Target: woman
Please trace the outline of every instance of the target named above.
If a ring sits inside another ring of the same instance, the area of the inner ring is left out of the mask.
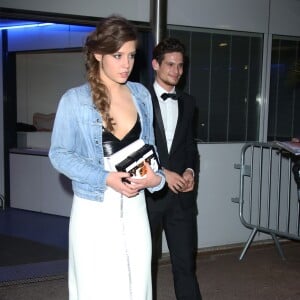
[[[127,81],[133,67],[137,43],[137,31],[130,22],[120,16],[112,16],[103,20],[87,38],[85,48],[88,83],[65,92],[59,104],[53,130],[49,157],[54,167],[71,179],[74,195],[69,228],[69,299],[91,300],[110,299],[135,300],[152,299],[151,290],[151,240],[144,194],[145,187],[152,192],[162,189],[165,181],[161,171],[154,172],[147,163],[147,177],[139,179],[133,178],[128,173],[111,171],[105,167],[105,160],[112,154],[138,139],[143,139],[145,143],[154,144],[152,121],[153,115],[150,95],[143,85]]]

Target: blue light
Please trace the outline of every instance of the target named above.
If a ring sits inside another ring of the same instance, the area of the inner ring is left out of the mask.
[[[49,26],[54,25],[54,23],[37,23],[35,24],[30,24],[16,25],[0,27],[0,30],[13,29],[30,28],[36,27]]]

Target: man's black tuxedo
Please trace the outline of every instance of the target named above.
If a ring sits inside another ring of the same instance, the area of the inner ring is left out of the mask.
[[[175,291],[177,299],[199,300],[201,297],[195,272],[195,259],[197,248],[196,195],[195,191],[175,194],[166,185],[163,190],[152,194],[147,193],[147,205],[152,236],[153,252],[152,268],[153,272],[153,288],[154,300],[156,299],[156,284],[157,262],[160,255],[162,229],[165,233],[171,258]],[[199,171],[199,158],[196,143],[194,139],[193,119],[195,112],[195,103],[194,98],[189,95],[178,90],[175,91],[178,96],[178,119],[170,152],[168,153],[167,143],[165,133],[162,117],[158,100],[152,85],[149,89],[151,94],[153,103],[155,141],[160,161],[162,167],[182,175],[187,168],[193,169],[196,177],[195,182]]]
[[[194,181],[197,181],[199,166],[199,157],[197,147],[194,138],[193,118],[195,113],[195,99],[189,95],[178,90],[176,90],[178,97],[178,119],[173,141],[171,146],[170,153],[168,153],[167,143],[165,133],[163,122],[158,100],[153,87],[150,87],[149,90],[152,96],[154,119],[153,121],[156,145],[160,161],[162,166],[181,175],[187,168],[193,169],[196,177]],[[177,195],[172,192],[166,187],[162,190],[152,195],[148,200],[148,210],[164,210],[174,197],[178,198],[182,209],[194,209],[196,212],[196,203],[195,192],[181,193]]]

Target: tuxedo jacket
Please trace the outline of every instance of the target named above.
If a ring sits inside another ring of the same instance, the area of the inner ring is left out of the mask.
[[[148,211],[165,209],[174,202],[175,198],[179,201],[182,209],[188,209],[192,208],[196,209],[196,195],[197,183],[196,185],[199,169],[199,157],[194,134],[193,121],[195,113],[195,99],[191,96],[181,91],[176,89],[176,93],[178,96],[178,119],[172,143],[169,154],[168,151],[167,144],[163,122],[158,99],[154,90],[153,86],[148,87],[152,97],[154,121],[153,122],[155,138],[155,142],[160,162],[162,167],[175,172],[181,175],[188,168],[192,168],[195,173],[195,187],[193,192],[175,194],[168,188],[167,183],[164,188],[160,191],[147,196]]]

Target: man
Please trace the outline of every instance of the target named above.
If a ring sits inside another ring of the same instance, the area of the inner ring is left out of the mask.
[[[147,204],[152,237],[153,251],[152,263],[153,291],[153,299],[156,299],[157,266],[161,251],[161,237],[164,230],[170,254],[176,298],[188,300],[202,300],[196,276],[195,263],[197,248],[197,211],[194,187],[196,182],[194,178],[198,173],[198,156],[197,147],[193,135],[193,117],[195,110],[195,101],[191,96],[177,89],[176,87],[183,73],[185,49],[181,42],[173,38],[168,38],[159,43],[153,51],[152,66],[155,72],[155,82],[149,89],[152,96],[154,115],[154,129],[157,149],[162,167],[166,178],[166,185],[163,190],[147,197]]]
[[[297,185],[298,195],[298,199],[300,202],[300,160],[298,156],[296,155],[294,155],[294,164],[292,168],[292,169],[294,176],[295,181]],[[300,147],[300,138],[296,137],[294,137],[293,139],[292,137],[292,142],[297,143],[299,143],[299,149]]]

